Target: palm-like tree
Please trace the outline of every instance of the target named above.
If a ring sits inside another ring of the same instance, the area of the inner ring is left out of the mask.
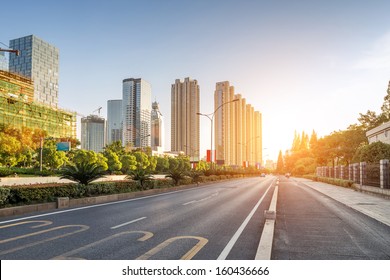
[[[144,185],[146,181],[151,180],[152,180],[153,176],[148,172],[141,168],[138,168],[138,169],[130,171],[129,175],[126,176],[126,179],[131,179],[135,181],[138,181],[142,189],[144,189]]]
[[[104,169],[102,166],[95,163],[81,162],[74,163],[76,164],[68,165],[62,168],[61,172],[62,174],[61,179],[67,179],[86,185],[97,179],[104,177]]]
[[[186,172],[178,168],[170,170],[169,170],[167,175],[164,177],[169,178],[171,178],[174,182],[175,185],[179,185],[181,180],[185,178]]]

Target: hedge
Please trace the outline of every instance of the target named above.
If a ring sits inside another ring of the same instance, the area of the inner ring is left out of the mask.
[[[354,186],[354,181],[341,179],[336,178],[322,177],[314,175],[304,175],[303,177],[307,179],[309,179],[315,181],[326,183],[343,187],[348,188],[353,188]]]
[[[136,181],[119,181],[101,182],[93,183],[89,185],[84,185],[75,183],[59,184],[61,183],[49,184],[41,184],[17,186],[12,186],[5,188],[0,186],[0,206],[9,205],[14,205],[38,203],[50,202],[54,202],[57,197],[62,197],[77,198],[111,194],[131,192],[148,189],[167,187],[172,186],[171,180],[155,180],[147,181],[144,188],[142,190]]]

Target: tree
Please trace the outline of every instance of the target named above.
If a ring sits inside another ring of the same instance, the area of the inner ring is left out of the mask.
[[[148,159],[150,164],[149,165],[147,168],[147,170],[151,173],[155,172],[157,164],[157,158],[159,157],[155,156],[149,156]]]
[[[19,153],[21,149],[21,144],[17,139],[15,136],[9,135],[3,132],[0,132],[0,163],[3,165],[9,166],[13,166],[17,164],[18,162],[17,153]]]
[[[202,160],[201,161],[200,160],[196,166],[196,170],[199,171],[205,171],[209,169],[210,169],[209,164],[206,162]]]
[[[122,164],[117,154],[114,152],[110,150],[106,150],[105,152],[104,150],[104,155],[107,159],[108,171],[109,169],[110,173],[121,170],[122,166]]]
[[[109,151],[113,152],[119,156],[120,157],[125,154],[125,149],[122,145],[121,141],[115,141],[108,145],[106,145],[105,149],[104,147],[104,151]]]
[[[142,189],[145,189],[145,182],[153,179],[152,175],[144,169],[143,168],[139,168],[135,170],[131,170],[128,176],[126,176],[126,179],[131,179],[135,181],[139,182],[140,185]]]
[[[282,174],[284,171],[284,164],[282,152],[280,149],[277,162],[276,172],[280,174]]]
[[[137,164],[136,157],[130,154],[125,154],[121,156],[120,160],[122,164],[122,169],[121,169],[124,174],[128,174],[131,170],[135,170],[137,168]]]
[[[42,165],[49,167],[51,170],[59,168],[67,162],[67,158],[65,152],[61,151],[57,151],[56,142],[53,140],[46,140],[43,147],[42,154]]]
[[[169,170],[167,175],[164,177],[169,178],[171,178],[174,182],[175,185],[179,185],[181,180],[185,178],[186,172],[183,170],[179,168],[174,168],[176,169]]]
[[[96,164],[99,166],[101,166],[104,171],[108,169],[107,160],[101,153],[97,153],[93,151],[89,150],[75,150],[70,152],[73,163],[81,163],[86,162],[92,164]]]
[[[137,167],[144,169],[148,168],[150,164],[150,163],[149,159],[147,155],[141,151],[137,151],[132,154],[135,156],[137,163]]]
[[[359,162],[377,163],[382,159],[390,159],[390,144],[382,143],[384,142],[374,142],[369,145],[365,145],[361,147],[358,149],[354,158],[354,161]]]
[[[169,168],[169,161],[168,157],[164,156],[165,157],[157,157],[157,161],[155,171],[159,173],[161,173],[167,171]]]
[[[65,166],[61,171],[62,174],[61,179],[68,179],[82,184],[87,185],[93,181],[98,179],[104,177],[104,170],[103,166],[96,163],[92,163],[87,161],[79,161],[69,165]]]

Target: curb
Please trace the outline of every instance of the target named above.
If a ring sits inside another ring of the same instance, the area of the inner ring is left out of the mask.
[[[263,230],[259,243],[255,258],[255,260],[271,260],[271,256],[275,224],[276,220],[276,210],[278,191],[279,179],[277,179],[276,184],[270,205],[269,210],[264,211],[265,218],[266,218]]]

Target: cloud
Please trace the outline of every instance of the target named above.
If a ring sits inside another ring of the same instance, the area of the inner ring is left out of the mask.
[[[390,32],[388,32],[374,42],[371,47],[363,56],[354,66],[355,69],[362,70],[388,69],[390,69]]]

